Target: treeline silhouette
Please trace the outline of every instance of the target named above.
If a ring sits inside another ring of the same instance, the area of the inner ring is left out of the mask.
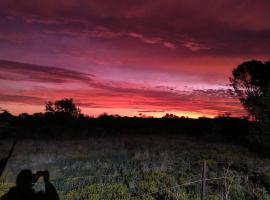
[[[194,119],[182,117],[178,118],[151,118],[125,117],[110,115],[102,115],[97,118],[92,118],[84,115],[74,116],[64,112],[46,113],[37,113],[32,115],[26,114],[22,114],[18,116],[13,116],[7,112],[3,112],[0,116],[0,138],[34,138],[38,139],[55,138],[65,138],[97,136],[107,137],[121,135],[165,135],[169,136],[182,135],[193,136],[221,142],[234,142],[245,144],[250,140],[250,132],[253,122],[252,122],[245,118],[235,118],[223,116],[211,119],[203,117],[198,119]]]

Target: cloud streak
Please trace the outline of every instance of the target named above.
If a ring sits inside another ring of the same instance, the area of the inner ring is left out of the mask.
[[[14,62],[5,60],[0,60],[0,79],[4,80],[21,81],[27,81],[40,82],[45,83],[43,82],[54,83],[77,82],[85,82],[87,83],[92,81],[92,79],[93,75],[89,74],[81,73],[77,71],[73,71],[71,70],[54,67],[43,66],[23,63]]]

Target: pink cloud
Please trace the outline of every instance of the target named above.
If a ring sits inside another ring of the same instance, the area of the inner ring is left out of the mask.
[[[197,42],[191,41],[185,41],[183,44],[183,46],[192,51],[196,52],[202,50],[208,50],[211,48]]]
[[[176,49],[176,45],[170,42],[163,42],[164,47],[166,47],[172,49]]]

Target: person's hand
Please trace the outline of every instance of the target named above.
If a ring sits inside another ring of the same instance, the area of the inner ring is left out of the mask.
[[[43,177],[44,179],[45,184],[47,182],[49,182],[49,177],[50,179],[49,175],[49,171],[44,171]]]

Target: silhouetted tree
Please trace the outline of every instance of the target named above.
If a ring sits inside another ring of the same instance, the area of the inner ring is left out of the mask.
[[[105,112],[101,114],[97,117],[101,119],[108,118],[111,116],[107,113]]]
[[[69,115],[74,116],[76,117],[80,115],[81,111],[76,105],[72,99],[65,98],[65,99],[58,100],[54,102],[54,103],[50,101],[46,103],[45,107],[45,111],[48,113],[64,113]]]
[[[170,113],[166,113],[163,117],[162,115],[162,118],[180,118],[178,116]]]
[[[32,116],[30,114],[26,113],[22,113],[17,116],[20,118],[26,118],[24,119],[29,118]]]
[[[11,120],[14,116],[6,110],[3,110],[2,114],[1,112],[0,115],[0,121],[7,121]]]
[[[254,146],[269,150],[270,134],[270,71],[270,61],[264,63],[260,61],[252,60],[243,63],[233,70],[232,75],[233,75],[230,79],[232,85],[234,89],[234,93],[239,97],[242,104],[252,118],[256,121],[255,126],[250,126],[249,131],[250,135],[248,137],[249,142]]]
[[[214,118],[227,118],[231,117],[232,113],[230,112],[224,112],[219,114]]]
[[[264,63],[260,61],[252,60],[253,61],[248,61],[241,64],[233,70],[232,75],[233,75],[230,79],[232,85],[234,89],[234,93],[240,98],[240,100],[244,107],[253,118],[261,122],[269,119],[270,113],[270,61]]]

